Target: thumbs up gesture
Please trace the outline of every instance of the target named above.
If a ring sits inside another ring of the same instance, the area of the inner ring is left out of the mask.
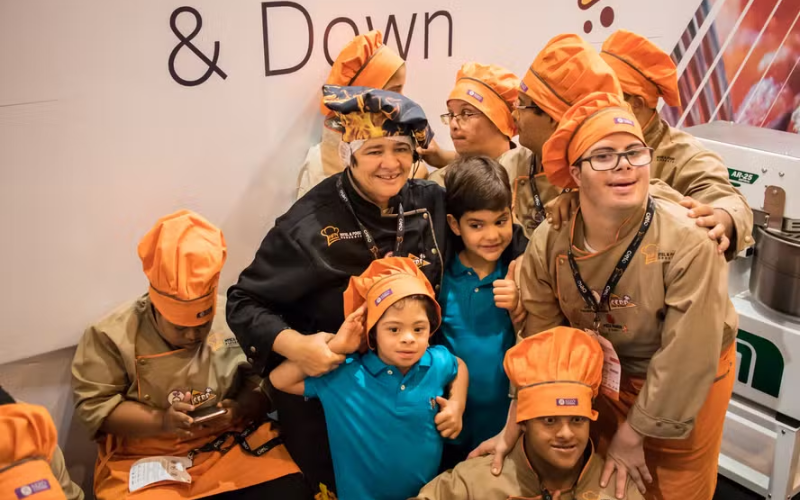
[[[434,421],[440,434],[443,438],[454,439],[459,435],[462,429],[462,417],[464,409],[461,404],[453,400],[449,400],[439,396],[435,400],[439,406],[440,410],[436,416]]]
[[[493,281],[493,288],[495,304],[498,308],[505,309],[509,311],[515,311],[519,302],[519,290],[514,279],[514,275],[516,268],[516,261],[513,261],[509,266],[508,272],[505,278]]]

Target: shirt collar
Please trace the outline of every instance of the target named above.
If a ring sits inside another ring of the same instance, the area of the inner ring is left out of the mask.
[[[463,276],[470,272],[475,273],[473,269],[466,266],[462,263],[458,254],[457,253],[451,262],[451,271],[452,275],[458,277]],[[502,258],[497,261],[494,271],[481,281],[489,281],[493,282],[495,280],[503,277],[505,272],[505,265]]]
[[[650,123],[646,124],[643,132],[646,145],[653,148],[657,148],[662,141],[668,129],[668,124],[663,120],[656,113]]]

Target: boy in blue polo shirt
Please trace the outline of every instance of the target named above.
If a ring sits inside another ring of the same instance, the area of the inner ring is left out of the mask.
[[[441,470],[453,467],[484,441],[496,435],[505,426],[509,403],[509,381],[503,369],[503,359],[506,351],[515,345],[515,332],[510,313],[518,315],[521,310],[518,289],[513,279],[515,265],[511,253],[523,247],[517,242],[511,246],[514,235],[511,207],[512,195],[506,170],[493,159],[483,156],[460,159],[450,167],[445,180],[448,223],[453,233],[460,238],[458,254],[451,259],[445,269],[440,296],[443,314],[443,324],[437,339],[455,355],[464,360],[470,372],[470,388],[464,418],[463,430],[458,440],[446,443]]]
[[[296,363],[286,360],[270,374],[270,381],[277,390],[320,399],[325,413],[338,493],[340,500],[404,500],[416,494],[421,487],[436,476],[441,458],[444,438],[457,436],[461,429],[461,419],[467,395],[467,372],[464,363],[442,346],[429,347],[429,337],[441,322],[441,314],[431,285],[411,259],[391,257],[374,261],[360,277],[351,277],[349,286],[344,295],[346,321],[328,344],[333,352],[352,355],[337,369],[321,377],[308,379]],[[368,350],[362,355],[356,352],[362,343],[366,329]]]

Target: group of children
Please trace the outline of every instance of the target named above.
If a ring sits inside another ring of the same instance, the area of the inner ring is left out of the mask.
[[[603,353],[597,341],[584,331],[560,327],[515,344],[515,326],[524,319],[514,275],[514,254],[507,251],[515,233],[511,213],[511,192],[506,171],[494,160],[484,156],[460,159],[446,175],[448,224],[461,241],[461,249],[446,269],[438,304],[431,284],[413,261],[399,256],[375,260],[362,275],[352,277],[344,296],[346,321],[328,343],[333,352],[348,356],[345,364],[321,377],[307,377],[297,363],[287,360],[270,373],[270,382],[278,390],[320,400],[325,412],[339,497],[345,499],[504,499],[515,496],[571,499],[579,492],[601,490],[599,479],[602,462],[588,442],[588,424],[598,416],[591,408],[602,378]],[[509,383],[519,390],[516,416],[526,429],[501,478],[492,478],[487,459],[464,461],[471,450],[503,429],[509,409]],[[640,498],[638,489],[630,487],[628,498]]]

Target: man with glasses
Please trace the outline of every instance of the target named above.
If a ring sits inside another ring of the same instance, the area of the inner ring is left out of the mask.
[[[609,37],[604,44],[600,55],[615,72],[625,95],[644,131],[646,143],[655,149],[651,171],[651,176],[662,180],[687,197],[680,203],[692,210],[700,225],[712,228],[708,235],[713,239],[722,239],[718,250],[725,251],[728,259],[754,242],[751,236],[753,217],[744,197],[729,182],[727,170],[719,156],[707,150],[691,135],[672,127],[658,115],[657,108],[660,96],[668,106],[681,106],[676,67],[670,56],[642,36],[625,30],[619,30]],[[733,243],[728,249],[728,241]]]

